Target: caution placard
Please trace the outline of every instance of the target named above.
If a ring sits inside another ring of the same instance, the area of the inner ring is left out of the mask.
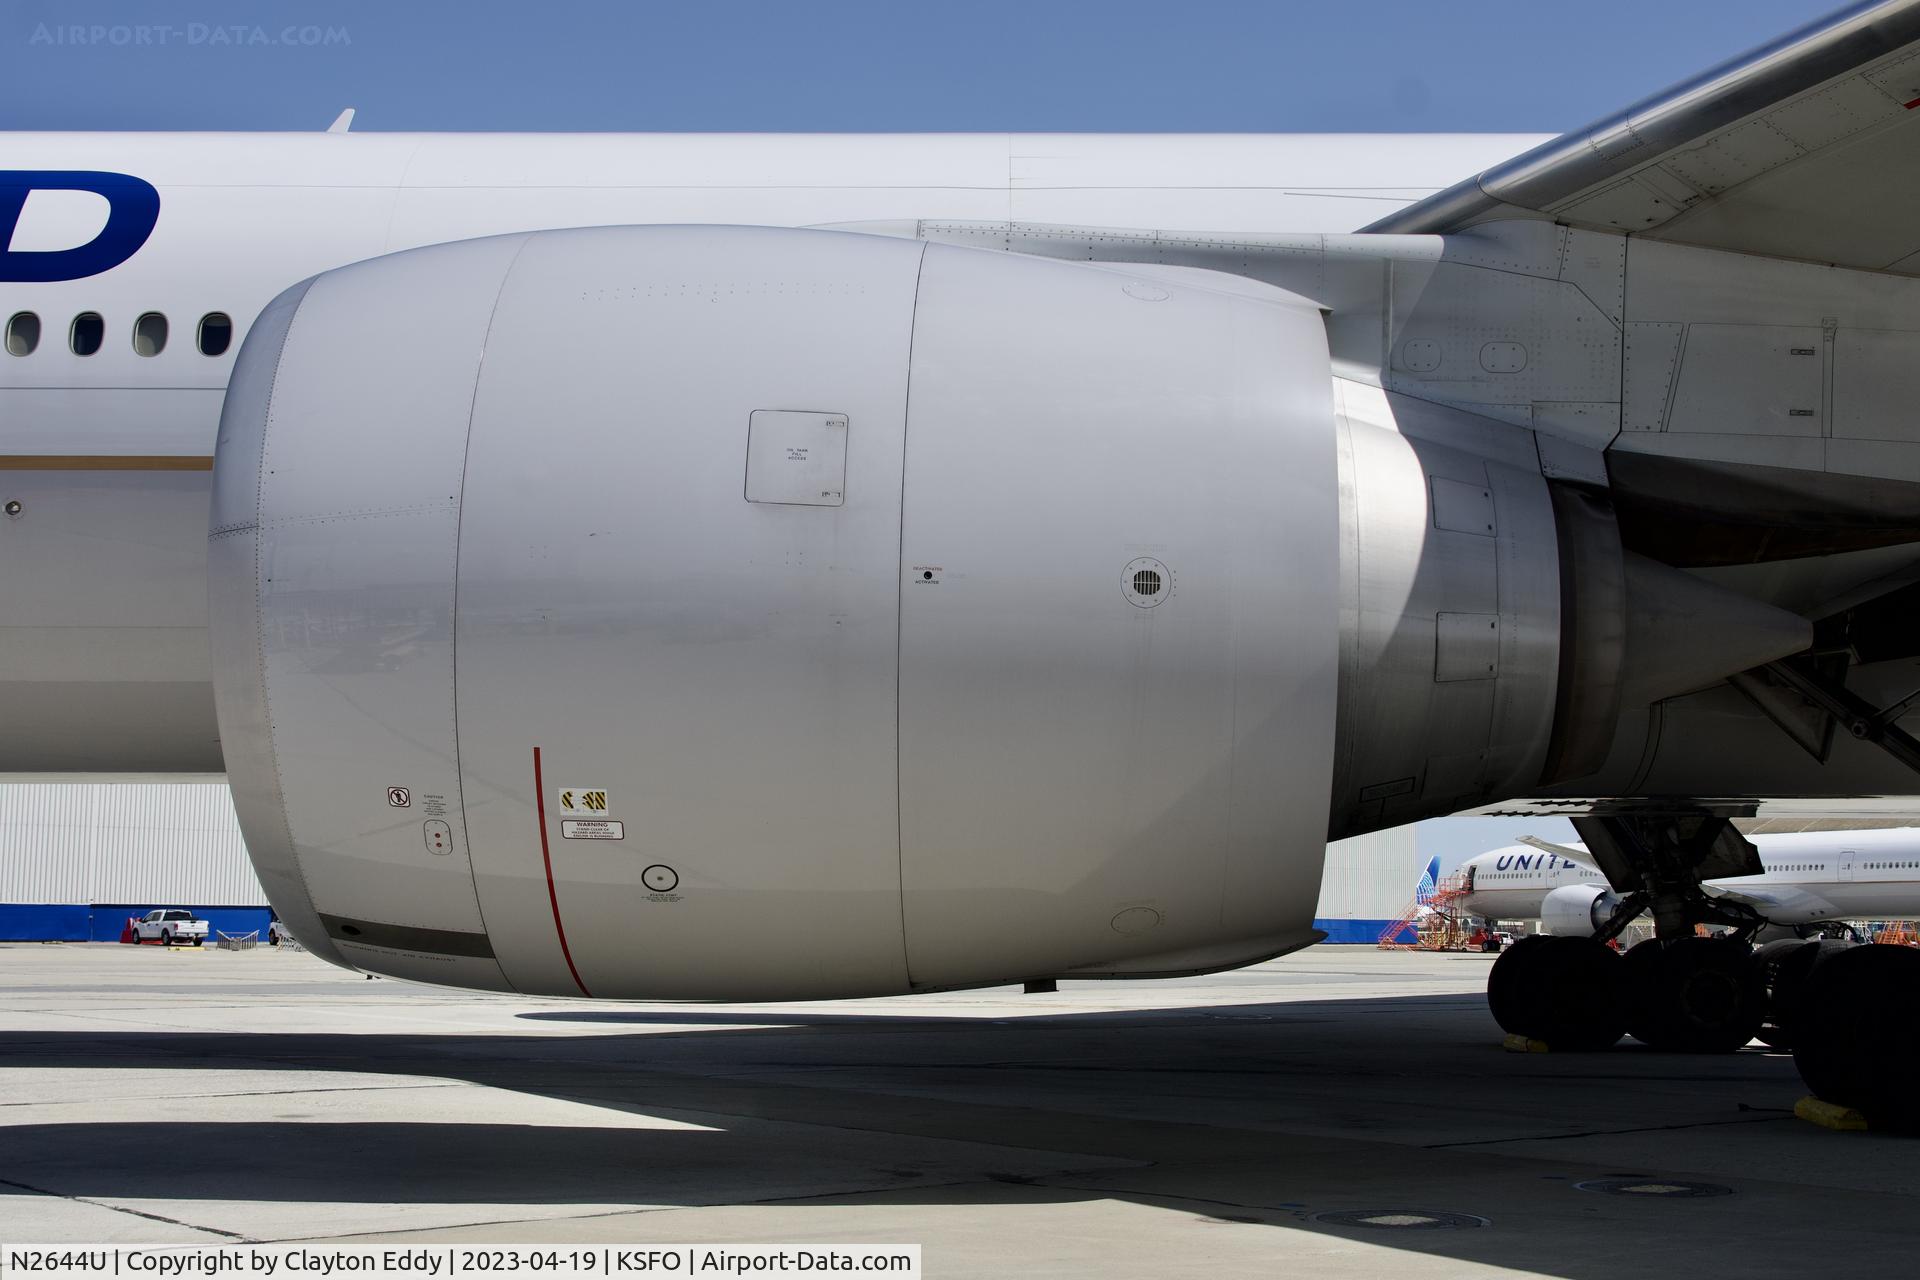
[[[624,840],[624,823],[619,821],[591,820],[563,820],[561,824],[563,839]]]
[[[605,818],[611,811],[609,793],[605,787],[571,786],[558,788],[556,795],[556,809],[564,817]]]

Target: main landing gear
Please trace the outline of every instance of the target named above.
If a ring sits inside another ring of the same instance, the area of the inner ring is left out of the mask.
[[[1622,955],[1597,938],[1537,936],[1521,940],[1499,958],[1489,979],[1488,995],[1493,1014],[1504,1030],[1558,1048],[1589,1051],[1610,1046],[1627,1033],[1654,1048],[1682,1052],[1729,1052],[1746,1044],[1760,1032],[1766,1013],[1766,989],[1750,945],[1736,939],[1691,937],[1643,942]]]
[[[1920,1089],[1911,1078],[1912,1064],[1920,1058],[1920,950],[1791,938],[1754,949],[1750,940],[1764,922],[1748,908],[1706,896],[1700,881],[1759,870],[1753,848],[1723,817],[1690,816],[1576,818],[1589,851],[1624,899],[1594,937],[1536,936],[1518,941],[1497,960],[1487,983],[1490,1008],[1503,1030],[1563,1050],[1602,1050],[1629,1034],[1653,1049],[1697,1053],[1730,1053],[1757,1037],[1778,1048],[1791,1048],[1801,1076],[1815,1097],[1861,1110],[1874,1127],[1920,1131]],[[1657,936],[1620,955],[1608,944],[1643,910],[1654,914]],[[1695,936],[1694,925],[1704,923],[1725,929],[1720,937]]]

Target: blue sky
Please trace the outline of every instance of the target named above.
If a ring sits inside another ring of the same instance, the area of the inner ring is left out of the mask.
[[[318,129],[351,104],[361,129],[644,130],[883,130],[1563,131],[1819,16],[1834,6],[1818,0],[1617,0],[1602,7],[1525,0],[1481,0],[1468,5],[1211,0],[972,0],[964,5],[923,5],[894,0],[629,0],[625,3],[191,0],[9,0],[0,6],[0,127],[15,129]]]
[[[1517,820],[1497,818],[1450,817],[1419,822],[1416,827],[1416,847],[1423,860],[1436,855],[1441,856],[1443,873],[1452,871],[1469,858],[1492,849],[1516,843],[1520,835],[1526,834],[1560,843],[1577,842],[1578,836],[1569,820],[1562,818]]]

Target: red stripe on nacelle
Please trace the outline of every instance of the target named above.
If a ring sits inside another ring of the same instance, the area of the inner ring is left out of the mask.
[[[582,995],[592,997],[582,980],[571,956],[562,920],[552,869],[544,806],[544,787],[542,771],[541,750],[537,745],[533,750],[533,760],[536,791],[536,804],[545,877],[558,941],[570,973]]]

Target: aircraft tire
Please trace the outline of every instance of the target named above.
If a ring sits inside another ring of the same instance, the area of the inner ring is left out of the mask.
[[[1632,946],[1623,957],[1623,983],[1628,1008],[1627,1031],[1631,1036],[1652,1048],[1664,1050],[1678,1048],[1678,1031],[1672,1027],[1665,1002],[1653,1000],[1648,994],[1660,985],[1661,945],[1650,939]]]
[[[1688,937],[1670,941],[1650,940],[1634,946],[1625,958],[1629,1032],[1652,1048],[1678,1052],[1711,1053],[1736,1051],[1757,1035],[1765,1017],[1766,995],[1761,973],[1749,945],[1729,939]]]
[[[1528,966],[1524,957],[1532,953],[1535,943],[1543,940],[1536,937],[1526,937],[1518,940],[1499,954],[1490,970],[1487,985],[1487,996],[1490,1010],[1497,1024],[1509,1034],[1528,1035],[1523,1028],[1530,1023],[1526,1005],[1522,998],[1523,972]]]
[[[1755,948],[1754,957],[1768,995],[1767,1014],[1758,1035],[1763,1042],[1776,1049],[1790,1049],[1791,1033],[1783,1021],[1782,996],[1786,986],[1781,977],[1782,969],[1787,959],[1809,945],[1805,939],[1785,938],[1765,943]]]
[[[1805,985],[1795,1038],[1794,1062],[1810,1092],[1823,1100],[1861,1111],[1871,1128],[1905,1133],[1920,1133],[1920,1086],[1911,1075],[1916,1054],[1920,1054],[1920,950],[1890,945],[1860,945],[1826,953],[1813,967]]]
[[[1841,939],[1784,939],[1762,945],[1754,953],[1768,997],[1766,1022],[1758,1035],[1764,1042],[1775,1048],[1792,1050],[1795,1040],[1795,1029],[1800,1017],[1807,980],[1820,959],[1857,945]]]
[[[1517,942],[1500,956],[1489,976],[1488,999],[1496,1021],[1508,1033],[1543,1042],[1554,1050],[1587,1051],[1607,1048],[1619,1040],[1625,1031],[1624,1007],[1621,998],[1620,959],[1613,951],[1589,938],[1536,935]]]

